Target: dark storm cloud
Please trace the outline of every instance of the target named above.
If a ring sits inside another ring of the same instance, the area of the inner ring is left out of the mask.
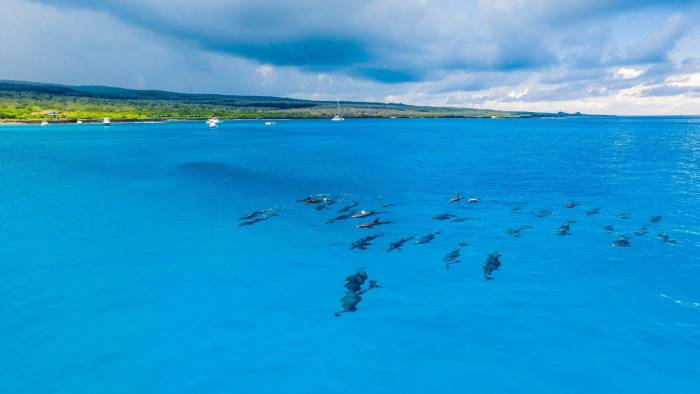
[[[283,1],[275,0],[0,0],[0,35],[5,39],[2,51],[13,54],[0,61],[0,79],[21,79],[77,84],[102,84],[184,91],[294,96],[299,98],[398,101],[420,104],[487,106],[511,109],[559,109],[559,102],[582,103],[588,100],[596,111],[605,111],[605,102],[620,110],[619,102],[626,102],[625,111],[634,111],[633,97],[678,97],[680,101],[668,109],[694,108],[695,87],[698,83],[697,54],[700,50],[699,1],[607,0],[470,0],[369,0],[354,3],[316,0]],[[649,99],[649,109],[656,110],[659,100]]]
[[[57,7],[78,7],[100,11],[133,25],[196,45],[202,48],[280,66],[293,66],[312,71],[338,71],[354,76],[390,83],[426,80],[446,69],[503,71],[543,68],[571,62],[574,66],[609,63],[618,65],[663,62],[670,48],[688,30],[688,18],[678,17],[656,32],[604,59],[602,50],[610,43],[600,39],[600,32],[590,32],[581,24],[594,18],[601,20],[641,9],[664,8],[674,10],[691,7],[698,1],[569,1],[564,3],[547,0],[487,2],[475,3],[471,9],[462,2],[427,3],[419,1],[369,1],[360,3],[334,2],[311,0],[293,2],[264,0],[251,1],[117,0],[90,1],[84,0],[36,0]],[[574,25],[577,31],[568,31]]]

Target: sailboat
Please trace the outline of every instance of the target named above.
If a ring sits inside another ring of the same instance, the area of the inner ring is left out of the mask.
[[[337,114],[330,120],[335,121],[344,121],[344,118],[340,116],[340,112],[339,101],[337,101]]]

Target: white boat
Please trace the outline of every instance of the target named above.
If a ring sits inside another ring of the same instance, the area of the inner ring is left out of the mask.
[[[76,123],[77,124],[81,124],[84,123],[80,120],[77,120]]]
[[[41,126],[48,126],[49,122],[48,124],[48,121],[44,120],[41,122]]]
[[[270,126],[276,124],[276,122],[272,121],[267,121],[263,123],[267,126]]]
[[[103,120],[103,126],[107,127],[111,126],[111,122],[109,118],[105,117]]]
[[[206,121],[206,122],[209,128],[217,128],[220,121],[218,118],[214,117],[210,118]]]
[[[344,121],[344,118],[340,116],[340,112],[339,101],[337,101],[337,114],[330,120],[335,121]]]

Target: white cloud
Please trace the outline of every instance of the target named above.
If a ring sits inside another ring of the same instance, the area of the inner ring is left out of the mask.
[[[529,88],[525,88],[525,89],[518,91],[511,91],[508,95],[509,98],[514,98],[512,99],[518,100],[527,95],[529,91]]]
[[[623,68],[619,68],[616,72],[618,77],[624,79],[628,79],[635,78],[643,74],[643,70],[638,70],[638,69],[622,67]]]
[[[273,73],[274,69],[272,66],[268,65],[261,65],[256,68],[255,72],[260,75],[264,78],[267,78]]]

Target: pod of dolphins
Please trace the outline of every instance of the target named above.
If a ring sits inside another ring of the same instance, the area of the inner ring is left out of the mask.
[[[344,313],[355,312],[365,293],[381,286],[374,280],[369,280],[365,269],[360,269],[355,273],[345,278],[346,295],[340,300],[341,308],[334,316],[339,316]],[[335,211],[336,215],[325,222],[331,224],[342,220],[370,218],[368,221],[355,225],[356,229],[369,229],[394,223],[390,220],[384,220],[378,216],[382,212],[369,209],[358,209],[360,202],[353,202]],[[420,236],[408,235],[389,243],[386,252],[399,251],[409,242],[415,245],[430,244],[442,231],[437,230]],[[279,216],[272,207],[253,211],[239,218],[239,227],[250,226]],[[317,194],[308,196],[296,202],[313,206],[319,212],[343,200],[328,194]],[[501,268],[501,254],[495,251],[487,255],[483,268],[483,276],[486,281],[492,281],[494,272]],[[384,233],[374,233],[360,238],[350,243],[349,250],[367,250],[377,238],[384,237]],[[443,257],[445,268],[449,269],[452,265],[461,263],[462,249],[470,244],[459,241],[458,246]],[[660,215],[654,215],[633,234],[639,237],[648,234],[651,226],[660,223],[664,217]],[[449,213],[441,213],[433,216],[434,220],[441,221],[462,222],[476,218],[462,217]],[[574,220],[567,220],[555,231],[556,235],[564,237],[572,235],[572,225],[578,222]],[[469,204],[477,204],[482,201],[476,197],[465,198],[462,194],[457,194],[446,201],[451,205],[463,201]],[[628,247],[632,244],[631,237],[625,234],[617,234],[617,239],[613,240],[610,245],[616,247]],[[506,234],[514,238],[521,237],[524,230],[533,229],[529,224],[507,229]],[[544,218],[555,214],[547,208],[529,212],[539,218]],[[666,233],[660,231],[656,237],[666,244],[673,244],[677,242]],[[594,207],[585,211],[585,215],[591,217],[601,213],[602,207]],[[616,234],[615,226],[607,224],[602,229],[608,234]],[[565,210],[574,209],[580,205],[575,201],[569,201],[564,206]],[[619,219],[631,219],[631,212],[627,211],[615,215]],[[522,205],[518,205],[510,211],[516,214],[524,213]],[[396,204],[382,204],[381,208],[389,208]]]

